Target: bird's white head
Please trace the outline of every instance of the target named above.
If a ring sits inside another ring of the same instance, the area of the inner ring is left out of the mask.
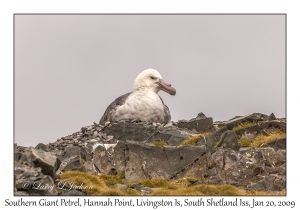
[[[175,95],[176,93],[176,89],[171,86],[171,84],[166,83],[162,78],[159,72],[153,69],[149,69],[145,70],[138,75],[134,82],[134,91],[137,91],[143,89],[149,89],[157,93],[161,90],[162,90],[170,94],[171,95]]]

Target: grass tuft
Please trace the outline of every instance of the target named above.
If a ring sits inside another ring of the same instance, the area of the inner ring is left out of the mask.
[[[154,141],[150,143],[154,144],[153,145],[161,147],[163,147],[167,144],[163,141]]]
[[[286,137],[286,133],[280,130],[278,130],[270,133],[269,136],[259,135],[254,138],[251,142],[250,146],[252,149],[255,148],[262,147],[266,147],[268,143],[272,141],[277,139],[284,138]]]
[[[251,140],[249,140],[245,138],[241,138],[239,141],[240,145],[243,147],[250,147],[251,143]]]
[[[250,140],[248,140],[245,138],[241,138],[239,141],[242,147],[249,147],[252,149],[262,147],[266,147],[268,143],[274,140],[276,140],[282,138],[286,138],[286,132],[282,131],[277,129],[277,130],[270,132],[271,133],[267,136],[263,135],[257,135],[254,139]]]
[[[231,130],[238,130],[249,127],[253,126],[257,124],[257,121],[253,121],[251,122],[245,122],[238,125],[232,128],[234,129]]]
[[[147,180],[142,180],[139,182],[142,186],[154,188],[168,187],[169,186],[169,182],[167,180],[163,179],[145,179]]]
[[[107,184],[105,185],[112,186],[116,184],[122,184],[124,183],[123,179],[125,178],[124,176],[124,172],[120,172],[119,175],[111,175],[103,174],[99,174],[99,177]]]
[[[206,133],[202,133],[195,136],[190,137],[184,140],[179,146],[192,145],[196,145],[196,144],[200,138],[201,138],[208,135],[209,134],[211,133],[207,132]]]
[[[165,188],[154,191],[149,195],[162,196],[170,195],[175,196],[227,196],[251,196],[255,195],[259,196],[264,195],[285,195],[285,191],[283,191],[279,193],[274,193],[258,191],[246,191],[231,185],[216,185],[200,184],[198,185],[189,187],[185,185],[176,187],[173,187],[173,189],[167,189]]]
[[[189,186],[198,180],[195,178],[184,178],[170,181],[163,179],[152,179],[140,180],[139,182],[143,187],[160,188],[150,193],[149,195],[158,195],[163,196],[174,195],[178,195],[182,196],[187,195],[214,196],[243,196],[247,195],[251,196],[272,195],[277,195],[281,196],[287,193],[284,191],[277,193],[266,192],[260,191],[247,191],[243,190],[231,185],[214,185],[202,184],[191,186]],[[84,186],[92,186],[92,188],[87,188],[83,190],[87,195],[92,196],[134,196],[143,195],[138,191],[129,187],[128,187],[127,191],[123,192],[113,185],[119,183],[120,179],[116,176],[110,175],[94,175],[88,174],[84,172],[74,171],[64,171],[60,176],[62,181],[69,183],[73,182],[75,184],[79,186],[82,184]],[[135,183],[128,183],[127,186],[133,185]]]
[[[107,191],[107,187],[105,183],[99,176],[95,175],[93,175],[78,171],[64,171],[60,176],[61,180],[64,181],[68,183],[75,183],[73,184],[80,186],[82,183],[82,185],[88,187],[82,191],[87,192],[87,195],[103,195],[103,193]]]

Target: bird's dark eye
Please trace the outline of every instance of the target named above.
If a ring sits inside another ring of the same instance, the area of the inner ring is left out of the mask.
[[[150,76],[152,80],[153,79],[154,81],[155,77],[151,76]]]

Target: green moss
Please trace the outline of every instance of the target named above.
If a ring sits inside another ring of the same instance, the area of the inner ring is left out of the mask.
[[[154,144],[153,145],[161,147],[163,147],[167,144],[163,141],[154,141],[150,143]]]
[[[124,183],[123,178],[124,180],[125,176],[124,172],[119,172],[118,175],[113,175],[101,174],[97,175],[105,182],[107,186],[112,186],[116,184],[122,184]]]
[[[219,124],[217,125],[218,129],[219,129],[225,126],[223,125],[225,124]]]
[[[239,141],[240,145],[243,147],[250,147],[251,143],[251,141],[246,139],[247,138],[241,138]]]
[[[191,177],[187,177],[186,179],[189,184],[193,184],[197,182],[198,180],[195,178]]]
[[[189,186],[188,187],[187,182],[186,180],[178,184],[179,183],[175,183],[172,185],[178,185],[175,187],[169,187],[169,189],[163,188],[152,192],[150,195],[163,196],[170,195],[177,196],[175,195],[182,196],[215,196],[238,196],[255,195],[259,196],[264,195],[285,195],[285,191],[276,194],[276,193],[258,191],[254,191],[248,192],[244,190],[238,188],[234,186],[225,184],[226,185],[217,185],[201,184],[193,186]]]
[[[282,196],[287,193],[284,191],[277,193],[258,191],[247,191],[243,190],[231,185],[215,185],[201,184],[193,186],[189,186],[194,183],[199,179],[192,177],[180,179],[170,181],[163,179],[148,179],[133,183],[127,183],[127,187],[137,183],[141,184],[144,187],[159,188],[148,195],[158,195],[162,196],[173,195],[177,195],[181,196],[186,195],[217,196],[242,196],[249,195],[253,196],[270,195],[277,195]],[[137,196],[142,195],[139,191],[129,188],[124,192],[115,187],[115,183],[122,183],[118,176],[108,175],[93,175],[82,172],[76,171],[64,171],[60,176],[62,181],[65,181],[69,183],[74,182],[78,187],[81,183],[85,186],[94,186],[90,189],[88,188],[83,190],[87,195],[92,196],[96,196],[100,195],[105,196]]]
[[[211,133],[207,132],[206,133],[202,133],[195,136],[190,137],[184,140],[179,146],[192,145],[196,145],[196,144],[200,138],[201,138],[208,135],[209,134]]]
[[[280,130],[279,130],[271,132],[268,136],[261,135],[257,135],[251,142],[250,147],[253,148],[262,147],[266,147],[268,143],[274,140],[276,140],[282,138],[286,138],[286,133]]]
[[[140,181],[141,185],[146,187],[157,188],[168,187],[169,183],[167,180],[163,179],[148,179]]]
[[[250,122],[245,122],[238,125],[233,128],[232,130],[238,130],[249,127],[253,126],[257,124],[257,121],[254,121]]]
[[[241,138],[239,139],[239,143],[240,143],[242,147],[249,147],[253,149],[256,148],[262,147],[266,147],[268,144],[270,142],[274,140],[280,139],[281,138],[285,138],[287,133],[279,129],[278,129],[272,132],[267,136],[263,135],[258,135],[254,138],[252,140],[248,140],[245,138]]]

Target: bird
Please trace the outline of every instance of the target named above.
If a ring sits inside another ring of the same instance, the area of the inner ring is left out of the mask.
[[[125,94],[119,97],[112,102],[107,108],[100,120],[99,124],[105,125],[114,121],[127,120],[139,121],[149,123],[154,123],[167,124],[171,119],[169,108],[164,103],[161,97],[157,94],[160,90],[164,91],[169,94],[174,96],[176,93],[176,89],[169,84],[163,80],[161,74],[157,70],[149,68],[143,71],[136,77],[133,87],[133,91]]]

